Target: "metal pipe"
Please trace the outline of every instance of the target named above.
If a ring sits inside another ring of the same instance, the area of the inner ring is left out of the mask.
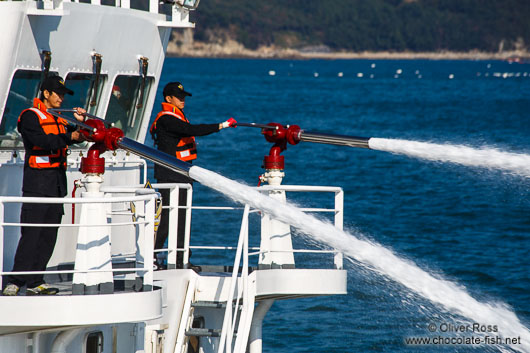
[[[370,148],[368,143],[370,138],[352,136],[331,134],[323,133],[318,133],[301,130],[298,138],[302,141],[318,143],[327,144],[339,145],[352,147],[365,148]]]
[[[75,329],[70,329],[62,331],[56,336],[52,344],[50,353],[66,353],[67,351],[66,349],[75,338],[82,333],[88,329],[86,328],[77,328]]]
[[[137,155],[181,174],[189,177],[189,170],[192,166],[192,164],[179,160],[175,157],[144,145],[126,137],[123,137],[117,141],[117,146],[120,148],[133,153]]]
[[[238,121],[237,126],[244,127],[254,127],[264,129],[277,129],[277,127],[264,124],[252,123],[243,123],[239,122]]]
[[[99,117],[89,113],[84,113],[80,115],[82,115],[87,117],[88,118],[99,120],[105,123],[106,125],[107,126],[114,127],[114,123],[111,123]],[[68,109],[58,108],[56,109],[48,109],[47,111],[53,115],[55,115],[55,114],[52,113],[60,113],[64,112],[73,113],[77,113],[77,110],[73,109]],[[56,115],[57,116],[63,118],[70,121],[71,120],[66,117],[61,115]]]
[[[91,126],[79,121],[75,118],[59,114],[64,111],[73,112],[77,112],[76,110],[70,109],[47,109],[47,112],[56,117],[61,118],[69,122],[87,130],[91,132],[96,132],[94,131],[98,130]]]
[[[268,299],[266,300],[260,301],[254,312],[252,320],[250,332],[249,337],[249,353],[262,353],[262,334],[263,320],[265,316],[275,301],[272,299]]]

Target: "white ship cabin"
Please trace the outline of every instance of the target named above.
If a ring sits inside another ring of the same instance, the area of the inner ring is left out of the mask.
[[[293,249],[289,227],[245,205],[238,207],[218,207],[214,205],[193,205],[193,189],[188,191],[185,247],[177,248],[176,232],[179,190],[190,186],[175,184],[155,184],[146,189],[147,161],[122,149],[105,153],[105,175],[83,175],[78,169],[91,144],[78,145],[70,150],[67,173],[69,189],[67,198],[21,198],[24,157],[23,143],[16,129],[19,112],[31,106],[44,77],[55,74],[61,75],[76,94],[65,98],[63,109],[79,106],[122,129],[126,137],[142,143],[147,132],[167,46],[172,28],[193,27],[188,15],[197,8],[199,0],[176,0],[160,3],[156,0],[45,0],[41,1],[0,1],[0,36],[3,47],[0,58],[0,285],[5,286],[5,277],[11,273],[20,233],[20,208],[22,203],[63,203],[65,211],[54,252],[45,274],[45,280],[61,290],[56,296],[27,296],[23,287],[17,296],[0,296],[0,353],[70,352],[75,353],[130,352],[262,352],[262,319],[276,300],[346,293],[346,273],[342,267],[342,255],[336,251]],[[202,243],[189,232],[192,212],[194,221],[224,212],[236,212],[240,218],[239,233],[226,235],[227,244]],[[326,212],[332,216],[337,227],[342,227],[343,195],[341,188],[275,185],[259,188],[282,201],[291,192],[328,192],[333,207],[306,209],[310,212]],[[160,251],[167,256],[167,269],[155,271],[153,265],[157,211],[162,187],[170,190],[170,229],[167,249]],[[206,266],[199,273],[187,268],[190,249],[194,251],[194,264],[201,265],[201,251],[231,253],[233,257],[228,263]],[[261,228],[254,232],[249,225],[250,217],[261,217]],[[177,252],[184,253],[184,269],[177,269]],[[329,258],[317,269],[312,256]]]

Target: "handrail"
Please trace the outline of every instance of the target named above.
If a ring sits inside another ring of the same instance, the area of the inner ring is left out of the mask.
[[[2,288],[3,275],[54,274],[71,274],[80,273],[85,274],[92,273],[107,272],[118,273],[135,272],[143,279],[143,283],[146,290],[152,289],[153,285],[153,252],[154,242],[152,234],[154,233],[154,204],[157,197],[156,193],[123,197],[73,198],[48,198],[28,197],[0,196],[0,288]],[[89,269],[75,270],[5,272],[3,267],[4,259],[4,240],[6,227],[57,227],[64,228],[99,227],[103,226],[114,227],[119,227],[125,225],[133,225],[139,227],[139,238],[135,256],[136,263],[142,265],[134,267],[115,269]],[[122,203],[125,202],[137,202],[141,203],[137,209],[136,216],[144,219],[131,222],[122,222],[99,224],[45,224],[10,222],[5,222],[5,205],[16,203],[48,203],[59,204]]]
[[[248,277],[248,216],[250,208],[249,205],[245,205],[245,206],[237,249],[231,279],[230,286],[227,298],[227,303],[223,323],[218,351],[218,353],[231,353],[232,347],[232,339],[234,332],[235,325],[232,322],[232,317],[234,317],[234,323],[238,310],[238,305],[240,297],[238,289],[238,295],[234,298],[235,290],[238,279],[239,265],[243,255],[243,265],[242,278]],[[248,291],[248,281],[244,280],[242,291],[245,295]],[[236,304],[234,310],[232,304],[234,299],[236,299]]]
[[[63,197],[65,198],[57,197],[47,197],[43,198],[35,197],[9,196],[0,196],[0,203],[35,203],[58,204],[63,203],[67,204],[96,203],[116,203],[133,201],[146,201],[153,197],[156,194],[151,194],[145,195],[126,197],[121,197],[111,198],[107,197],[93,198],[79,198]]]
[[[255,188],[259,191],[282,190],[290,192],[323,192],[335,194],[335,204],[334,208],[302,208],[301,211],[309,212],[334,213],[334,222],[336,227],[342,229],[343,224],[343,191],[341,187],[325,186],[287,185],[271,186],[268,185]],[[167,248],[154,250],[157,252],[167,252],[168,256],[167,260],[169,269],[176,263],[176,257],[178,252],[184,252],[184,265],[188,263],[190,249],[214,250],[231,250],[238,249],[233,247],[197,246],[189,246],[190,233],[189,228],[186,231],[184,247],[180,248],[176,246],[176,238],[172,239],[172,234],[176,234],[176,231],[170,231],[178,226],[178,217],[170,217],[170,228]],[[190,184],[180,183],[154,183],[152,187],[171,189],[170,193],[175,192],[174,197],[170,201],[169,206],[163,206],[163,208],[175,212],[179,209],[186,209],[187,213],[186,223],[188,228],[190,223],[191,211],[194,210],[208,211],[215,210],[239,210],[245,208],[238,206],[195,206],[191,205],[191,196],[188,191],[188,200],[186,206],[175,206],[178,199],[178,192],[174,188],[181,188],[192,190]],[[337,269],[342,269],[342,257],[341,253],[337,251],[317,250],[308,250],[307,252],[323,253],[335,253],[335,258],[334,262]],[[119,187],[103,187],[102,190],[109,192],[131,192],[137,188],[143,187],[143,185],[135,185],[137,186]],[[251,247],[250,250],[259,250],[259,247]],[[303,250],[294,250],[291,252],[306,252]],[[257,212],[257,210],[251,210],[249,213]],[[259,253],[252,252],[251,256]],[[171,219],[174,220],[172,224]]]

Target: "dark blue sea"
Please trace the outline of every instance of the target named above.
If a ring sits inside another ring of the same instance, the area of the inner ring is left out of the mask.
[[[232,117],[241,122],[296,124],[307,130],[348,135],[494,147],[504,151],[530,154],[530,65],[495,61],[308,60],[304,61],[277,60],[192,59],[167,58],[158,93],[168,81],[180,81],[193,96],[187,99],[185,112],[192,123],[218,123]],[[285,150],[285,184],[341,186],[345,194],[344,226],[346,230],[389,248],[401,257],[412,261],[424,270],[456,283],[482,302],[502,303],[512,310],[526,327],[530,327],[530,179],[500,171],[415,159],[385,152],[302,142]],[[499,352],[498,346],[446,345],[410,346],[403,342],[408,337],[458,336],[458,333],[430,332],[427,325],[457,324],[459,318],[382,275],[345,260],[348,277],[348,295],[277,301],[264,321],[263,352],[275,353],[310,352]],[[257,185],[263,158],[271,148],[258,129],[240,127],[197,138],[199,157],[195,164],[250,185]],[[191,245],[237,245],[241,212],[198,211],[193,215]],[[198,184],[194,185],[194,205],[234,205],[223,196]],[[195,250],[191,262],[198,264],[232,264],[231,252],[213,253]],[[296,257],[299,267],[332,267],[331,256]],[[331,207],[330,198],[323,195],[293,195],[294,202],[312,208],[321,202]],[[295,248],[316,247],[294,232]],[[255,229],[251,232],[251,245],[259,247],[259,235]],[[153,114],[154,119],[162,99],[158,97]],[[256,218],[250,226],[256,228],[260,224]]]

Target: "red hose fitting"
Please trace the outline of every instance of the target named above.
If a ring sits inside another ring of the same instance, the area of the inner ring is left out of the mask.
[[[105,165],[105,159],[99,156],[108,150],[117,150],[119,141],[124,135],[123,131],[118,128],[111,128],[107,129],[103,121],[95,119],[88,119],[85,123],[94,129],[90,131],[86,129],[81,129],[82,134],[90,141],[94,141],[94,145],[90,148],[86,157],[82,158],[80,171],[85,174],[87,173],[102,174],[104,173]]]
[[[270,123],[266,125],[276,127],[273,129],[263,129],[262,132],[268,142],[274,143],[274,146],[270,150],[269,155],[264,157],[264,163],[263,168],[268,169],[277,169],[284,170],[284,157],[279,154],[286,149],[288,144],[295,145],[300,141],[300,135],[301,131],[300,127],[296,125],[292,125],[287,128],[278,123]]]
[[[108,129],[104,139],[104,143],[107,149],[110,150],[114,150],[118,149],[118,145],[119,141],[124,135],[123,131],[121,129],[112,127],[114,128],[112,128]]]
[[[290,125],[288,129],[287,128],[286,136],[287,142],[292,145],[296,145],[300,142],[301,128],[297,125]]]
[[[85,122],[85,124],[91,126],[96,131],[89,131],[85,129],[80,130],[87,140],[92,141],[98,143],[103,142],[104,139],[106,134],[106,129],[103,121],[94,119],[90,119]]]
[[[87,156],[82,158],[80,171],[84,174],[90,173],[95,174],[103,174],[105,170],[105,159],[99,156],[106,151],[105,145],[99,143],[95,143],[89,150]]]
[[[284,156],[280,155],[281,151],[283,151],[280,146],[279,147],[276,143],[271,149],[269,153],[269,155],[264,157],[264,163],[262,167],[265,169],[278,169],[283,170],[284,168]]]

